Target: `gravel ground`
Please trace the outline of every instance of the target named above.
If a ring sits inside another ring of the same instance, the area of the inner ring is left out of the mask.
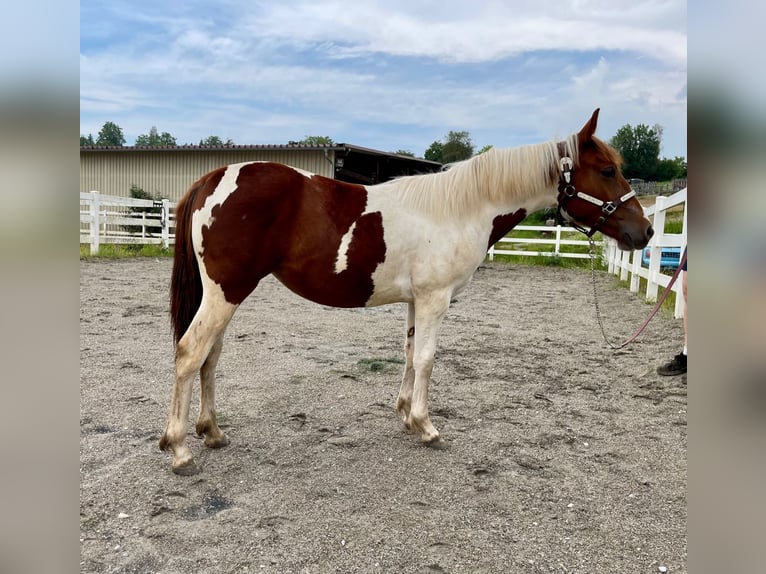
[[[406,308],[402,304],[371,309],[330,309],[302,300],[268,277],[241,307],[228,329],[218,372],[218,417],[232,444],[220,450],[207,449],[191,434],[190,442],[203,473],[181,478],[170,471],[170,456],[156,446],[164,428],[173,374],[173,349],[167,311],[171,259],[86,260],[80,263],[80,520],[81,572],[470,573],[627,573],[686,572],[687,377],[657,377],[655,367],[676,353],[682,340],[682,322],[659,314],[635,344],[615,353],[604,344],[594,319],[589,271],[490,263],[479,268],[470,287],[452,305],[441,330],[430,396],[431,417],[448,446],[443,450],[428,449],[404,429],[393,409],[400,382]],[[608,332],[616,340],[630,335],[651,308],[605,273],[598,278],[599,299]],[[197,384],[191,414],[196,421]]]

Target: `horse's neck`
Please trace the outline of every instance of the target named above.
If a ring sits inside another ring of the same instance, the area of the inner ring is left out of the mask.
[[[493,213],[498,215],[523,209],[529,212],[540,209],[555,201],[556,190],[558,153],[555,142],[508,149],[492,149],[485,153],[455,165],[449,171],[427,175],[407,177],[379,185],[380,192],[394,194],[403,208],[415,210],[441,220],[471,219],[477,216],[483,218]]]
[[[498,215],[523,209],[528,212],[536,211],[554,203],[556,195],[556,178],[552,176],[557,158],[549,143],[518,148],[490,150],[485,158],[479,156],[475,158],[475,182],[476,190],[471,192],[483,201],[485,208]]]

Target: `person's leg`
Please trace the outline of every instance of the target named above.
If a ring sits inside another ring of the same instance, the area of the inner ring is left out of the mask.
[[[682,289],[684,304],[683,318],[684,338],[684,347],[683,354],[686,355],[688,354],[688,340],[687,317],[688,302],[687,297],[687,272],[688,271],[684,270],[682,280]]]
[[[657,374],[664,376],[673,376],[687,373],[688,334],[687,327],[687,277],[686,264],[684,264],[682,275],[682,292],[684,303],[683,319],[684,337],[684,343],[683,350],[669,361],[657,368]]]

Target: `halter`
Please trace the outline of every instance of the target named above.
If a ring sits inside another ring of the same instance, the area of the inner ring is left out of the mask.
[[[588,194],[577,191],[571,181],[571,174],[573,167],[573,161],[569,156],[560,157],[561,176],[559,180],[556,217],[560,224],[564,219],[564,214],[569,215],[566,211],[566,207],[571,200],[580,199],[600,207],[602,213],[589,230],[573,221],[569,221],[570,225],[590,238],[597,232],[606,221],[608,217],[615,213],[618,207],[636,195],[633,190],[614,201],[605,202]]]

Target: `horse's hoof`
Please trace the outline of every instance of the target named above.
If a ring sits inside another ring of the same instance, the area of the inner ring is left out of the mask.
[[[201,472],[201,468],[197,465],[193,459],[191,459],[177,466],[174,465],[172,468],[173,473],[182,476],[192,476],[197,474]]]
[[[206,437],[204,441],[204,445],[210,448],[221,448],[226,446],[230,444],[230,439],[225,435],[220,436],[222,437],[214,438],[210,437]]]

